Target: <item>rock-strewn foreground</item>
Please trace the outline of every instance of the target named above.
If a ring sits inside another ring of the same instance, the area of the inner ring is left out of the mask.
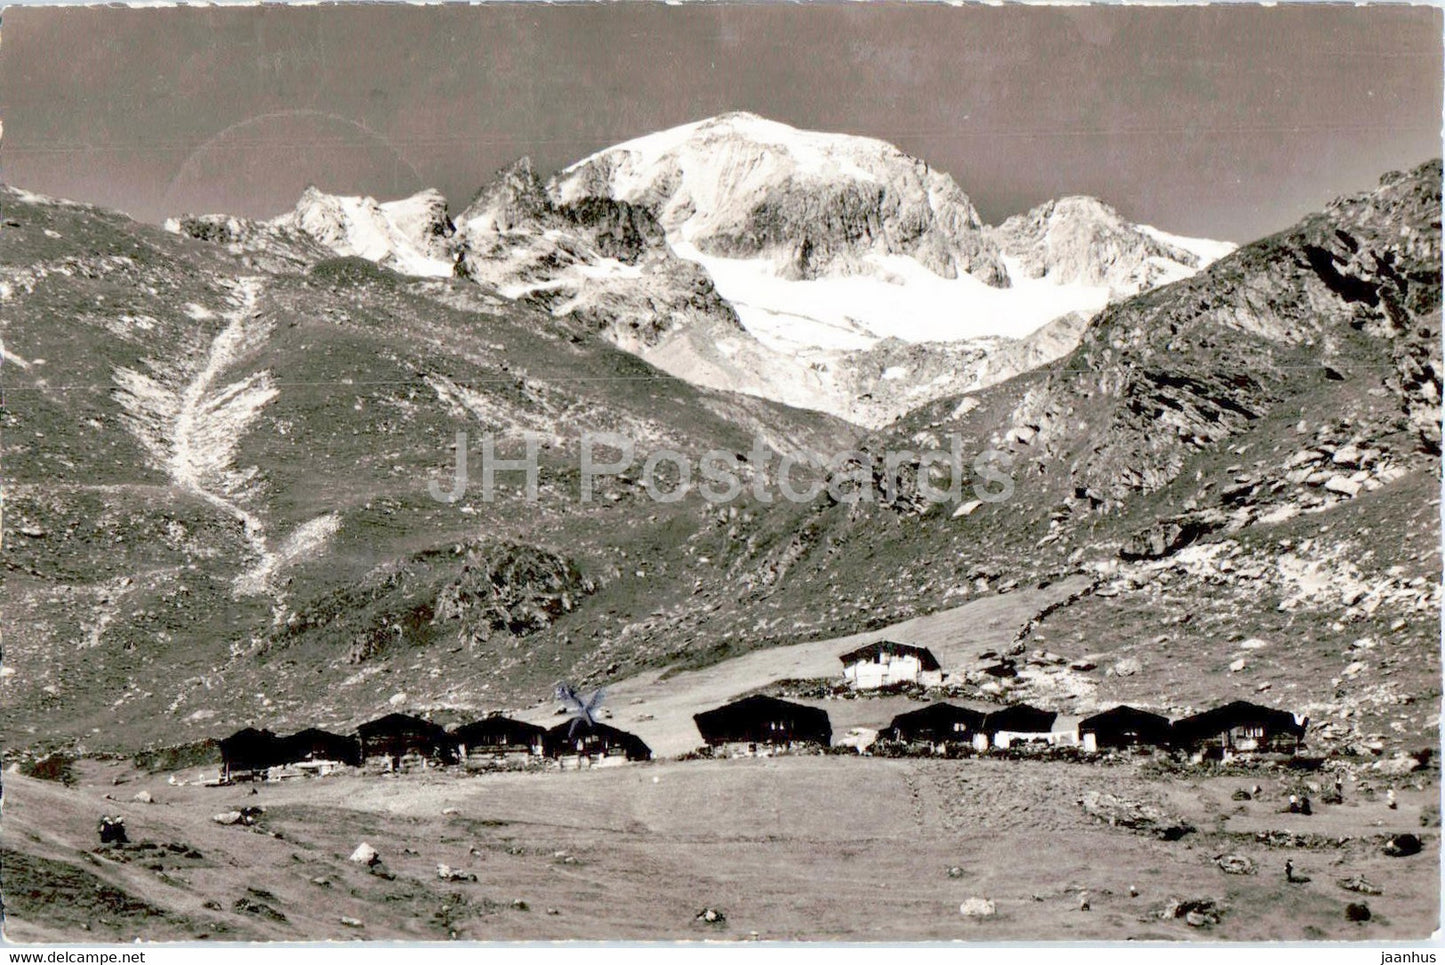
[[[3,844],[7,938],[14,941],[247,940],[846,940],[1339,940],[1383,942],[1425,939],[1438,924],[1438,820],[1435,789],[1402,791],[1395,811],[1350,785],[1346,804],[1319,808],[1311,818],[1279,813],[1298,783],[1266,776],[1262,795],[1244,802],[1231,799],[1258,776],[1162,778],[1133,764],[1108,767],[1030,762],[804,757],[790,759],[670,762],[563,774],[505,774],[482,777],[330,778],[245,789],[175,786],[123,763],[86,763],[75,788],[7,775]],[[1175,841],[1100,821],[1079,803],[1100,790],[1117,800],[1177,815],[1196,829]],[[95,844],[96,813],[123,815],[132,843],[121,849]],[[254,825],[217,825],[211,815],[242,805],[265,808]],[[1400,831],[1424,834],[1423,851],[1393,858],[1383,848]],[[364,841],[379,853],[381,875],[348,858]],[[1227,873],[1216,855],[1245,859],[1254,874]],[[1364,923],[1348,920],[1346,906],[1364,901],[1372,914]],[[1286,882],[1285,861],[1307,883]],[[440,864],[464,880],[440,879]],[[131,800],[146,789],[154,803]]]

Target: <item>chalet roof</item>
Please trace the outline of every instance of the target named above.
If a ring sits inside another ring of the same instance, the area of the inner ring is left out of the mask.
[[[1016,704],[988,714],[985,720],[985,729],[989,734],[1005,731],[1023,733],[1051,733],[1057,714],[1053,711],[1047,711],[1025,704]]]
[[[286,758],[293,761],[302,760],[306,755],[315,753],[319,750],[329,757],[348,762],[359,760],[360,748],[357,737],[330,732],[319,728],[311,727],[281,738],[279,742]]]
[[[840,655],[839,659],[846,665],[865,660],[875,659],[881,654],[896,656],[914,656],[919,659],[921,668],[926,671],[940,670],[941,666],[931,651],[924,647],[887,640],[880,640],[865,645],[847,653]]]
[[[444,736],[445,732],[441,726],[421,718],[401,713],[391,713],[357,726],[357,732],[364,739],[377,736],[405,734],[431,736]]]
[[[1271,731],[1302,737],[1306,728],[1291,712],[1267,707],[1242,700],[1236,700],[1219,707],[1180,719],[1173,726],[1176,737],[1184,741],[1196,740],[1216,735],[1240,726],[1262,726]]]
[[[1108,710],[1083,718],[1078,725],[1081,731],[1102,728],[1117,729],[1123,727],[1139,730],[1168,730],[1171,726],[1168,717],[1125,705],[1118,705]]]
[[[546,734],[548,730],[542,726],[495,714],[463,725],[451,733],[453,737],[461,742],[472,743],[498,736],[514,738],[529,742]]]
[[[554,726],[546,731],[545,741],[551,752],[555,753],[566,748],[572,742],[585,736],[596,736],[610,746],[622,747],[629,759],[650,759],[653,755],[651,749],[641,738],[636,735],[600,722],[579,725],[575,734],[572,730],[573,720],[567,720]]]
[[[237,766],[263,767],[281,762],[284,746],[281,738],[269,730],[246,727],[219,741],[218,742],[224,761]]]
[[[755,694],[695,715],[694,722],[706,742],[753,741],[780,736],[830,743],[832,734],[831,722],[825,710],[766,695]],[[780,721],[788,725],[787,734],[764,733],[760,728]]]
[[[965,723],[970,731],[978,730],[983,727],[986,717],[983,713],[943,702],[937,702],[922,708],[895,716],[890,724],[892,730],[908,730],[940,725],[949,726],[958,722]]]

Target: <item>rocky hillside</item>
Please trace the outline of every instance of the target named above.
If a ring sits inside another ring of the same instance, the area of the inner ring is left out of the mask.
[[[606,626],[608,616],[672,605],[693,591],[685,540],[700,524],[700,497],[679,505],[652,502],[637,484],[641,459],[653,448],[746,453],[759,439],[766,457],[810,459],[852,443],[857,432],[837,420],[755,399],[709,392],[670,377],[564,317],[488,294],[463,278],[408,278],[355,256],[288,267],[267,247],[269,270],[251,253],[140,225],[114,213],[4,188],[0,256],[6,396],[3,456],[7,474],[5,607],[16,623],[5,637],[6,747],[85,739],[110,747],[138,746],[286,713],[342,719],[370,714],[399,692],[479,702],[489,689],[544,693],[580,651],[560,625]],[[578,438],[585,431],[619,433],[635,441],[639,453],[628,475],[604,480],[592,503],[578,501]],[[496,501],[484,500],[479,473],[482,434],[493,434],[501,456],[518,457],[527,432],[539,440],[539,500],[524,500],[518,473],[501,473]],[[429,496],[429,482],[449,488],[458,429],[470,432],[471,488],[452,504]]]
[[[1185,279],[1040,331],[1052,343],[987,352],[980,366],[1018,349],[1023,356],[969,393],[926,400],[861,443],[864,454],[834,468],[835,491],[803,503],[749,496],[720,506],[694,488],[666,503],[647,494],[641,460],[654,448],[724,453],[744,483],[775,482],[783,455],[805,461],[855,447],[860,433],[840,420],[683,381],[616,347],[626,272],[689,272],[652,209],[625,200],[558,202],[525,168],[508,172],[460,217],[445,243],[473,279],[405,276],[360,257],[322,257],[309,229],[273,223],[260,235],[212,218],[167,233],[97,209],[5,189],[0,270],[7,389],[3,456],[7,467],[5,729],[7,747],[37,751],[49,743],[122,748],[212,734],[246,722],[347,725],[384,707],[468,710],[532,704],[559,676],[601,682],[646,667],[706,664],[750,649],[864,629],[1024,586],[1068,585],[1069,595],[1036,613],[1013,643],[951,670],[962,695],[993,701],[1019,695],[1064,711],[1125,699],[1177,713],[1231,696],[1257,696],[1314,715],[1331,746],[1385,756],[1433,742],[1438,709],[1440,169],[1437,161],[1348,198]],[[457,429],[493,434],[508,457],[533,433],[542,466],[536,503],[504,472],[497,501],[482,500],[475,465],[469,493],[451,504],[430,497],[427,486],[451,473]],[[638,444],[632,465],[580,502],[577,439],[582,430],[624,433]],[[883,385],[951,375],[902,339],[861,352]],[[958,491],[942,505],[921,498],[918,454],[959,438]],[[666,352],[678,333],[640,324],[632,337],[644,352]],[[705,285],[689,308],[733,325]],[[541,281],[570,272],[576,286],[553,294]],[[905,451],[895,482],[880,456]],[[595,315],[563,306],[597,298]],[[537,276],[504,274],[530,262]],[[511,283],[541,287],[506,297]]]

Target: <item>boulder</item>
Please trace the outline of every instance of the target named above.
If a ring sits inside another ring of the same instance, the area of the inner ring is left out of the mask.
[[[952,518],[960,518],[969,516],[982,505],[982,501],[976,499],[961,504],[952,514]]]
[[[1194,928],[1218,923],[1224,911],[1222,905],[1215,898],[1200,898],[1176,899],[1170,901],[1159,914],[1162,919],[1183,919]]]
[[[990,917],[996,915],[996,907],[994,901],[979,897],[970,897],[960,904],[960,914],[965,917],[975,918]]]
[[[1363,902],[1354,903],[1353,902],[1346,905],[1345,914],[1347,920],[1354,922],[1362,922],[1370,920],[1372,916],[1371,912],[1367,904]]]
[[[1363,484],[1339,473],[1327,479],[1324,483],[1324,489],[1351,497],[1357,496],[1363,488]]]
[[[1373,764],[1373,769],[1382,773],[1396,776],[1410,773],[1423,767],[1421,761],[1415,757],[1402,754]]]
[[[264,902],[248,896],[243,896],[235,900],[232,906],[233,910],[239,912],[266,918],[278,922],[283,922],[287,921],[285,914]]]
[[[264,808],[257,806],[245,806],[238,809],[216,814],[211,818],[215,823],[223,825],[238,825],[251,826],[256,824],[260,816],[265,813]]]
[[[1194,827],[1181,818],[1171,815],[1155,805],[1099,791],[1088,791],[1078,802],[1085,812],[1113,827],[1121,827],[1167,840],[1176,840],[1193,831]]]
[[[132,797],[134,801],[147,804],[153,803],[153,797],[147,790],[141,790]]]
[[[449,881],[469,881],[474,882],[478,880],[475,874],[458,869],[454,869],[440,862],[437,866],[437,876],[440,880]]]
[[[365,865],[369,867],[380,863],[380,857],[377,851],[366,842],[361,842],[348,858],[352,862]]]
[[[1226,854],[1216,857],[1215,862],[1225,874],[1242,875],[1250,875],[1255,873],[1255,866],[1252,860],[1246,856],[1238,854]]]
[[[1383,893],[1382,889],[1370,882],[1360,874],[1344,878],[1338,879],[1337,884],[1344,890],[1367,895],[1379,895]]]
[[[1385,855],[1395,857],[1403,857],[1410,856],[1420,853],[1422,846],[1420,838],[1414,834],[1404,833],[1393,836],[1382,849]]]
[[[1362,464],[1362,451],[1356,446],[1352,444],[1337,449],[1333,455],[1332,462],[1336,465],[1347,467],[1356,467]]]
[[[1142,670],[1142,664],[1137,658],[1129,657],[1117,661],[1111,669],[1114,676],[1123,677],[1131,676],[1138,673]]]

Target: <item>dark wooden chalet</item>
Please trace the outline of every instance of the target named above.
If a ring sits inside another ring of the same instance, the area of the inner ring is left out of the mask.
[[[1173,738],[1176,746],[1186,750],[1202,752],[1208,756],[1236,753],[1268,752],[1293,754],[1303,741],[1309,718],[1301,720],[1291,713],[1241,700],[1237,700],[1217,708],[1180,719],[1173,724]]]
[[[284,762],[284,751],[281,738],[269,730],[246,727],[219,741],[222,758],[221,776],[223,781],[246,780],[264,778],[266,770]]]
[[[950,744],[972,744],[977,734],[984,733],[985,714],[943,702],[939,702],[919,709],[895,716],[887,729],[880,735],[882,739],[911,744],[925,744],[937,747]]]
[[[765,695],[753,695],[711,710],[694,715],[694,721],[705,743],[710,746],[744,745],[754,751],[760,746],[787,748],[805,745],[829,746],[832,734],[831,725],[826,711]]]
[[[984,729],[995,746],[1005,747],[1014,740],[1049,740],[1057,716],[1055,712],[1047,711],[1025,704],[1015,704],[990,713],[985,718]]]
[[[1078,723],[1079,741],[1086,747],[1103,748],[1123,748],[1133,746],[1169,747],[1173,739],[1173,727],[1167,717],[1125,705],[1121,705],[1085,718]]]
[[[441,726],[414,716],[398,713],[392,713],[360,725],[357,729],[363,761],[369,764],[374,762],[383,763],[392,770],[399,769],[404,758],[417,756],[424,762],[450,763],[454,758],[453,741]]]
[[[652,752],[648,745],[635,735],[603,723],[579,724],[574,729],[574,722],[570,720],[557,725],[546,732],[544,744],[547,755],[554,758],[585,757],[596,759],[601,758],[624,758],[629,761],[643,761],[652,759]]]
[[[334,733],[318,728],[308,728],[280,739],[286,764],[295,764],[309,762],[331,762],[355,767],[361,763],[361,745],[356,737]]]
[[[546,728],[500,715],[493,715],[464,725],[452,732],[451,737],[456,745],[459,758],[464,760],[473,755],[496,757],[539,756],[545,752]]]

